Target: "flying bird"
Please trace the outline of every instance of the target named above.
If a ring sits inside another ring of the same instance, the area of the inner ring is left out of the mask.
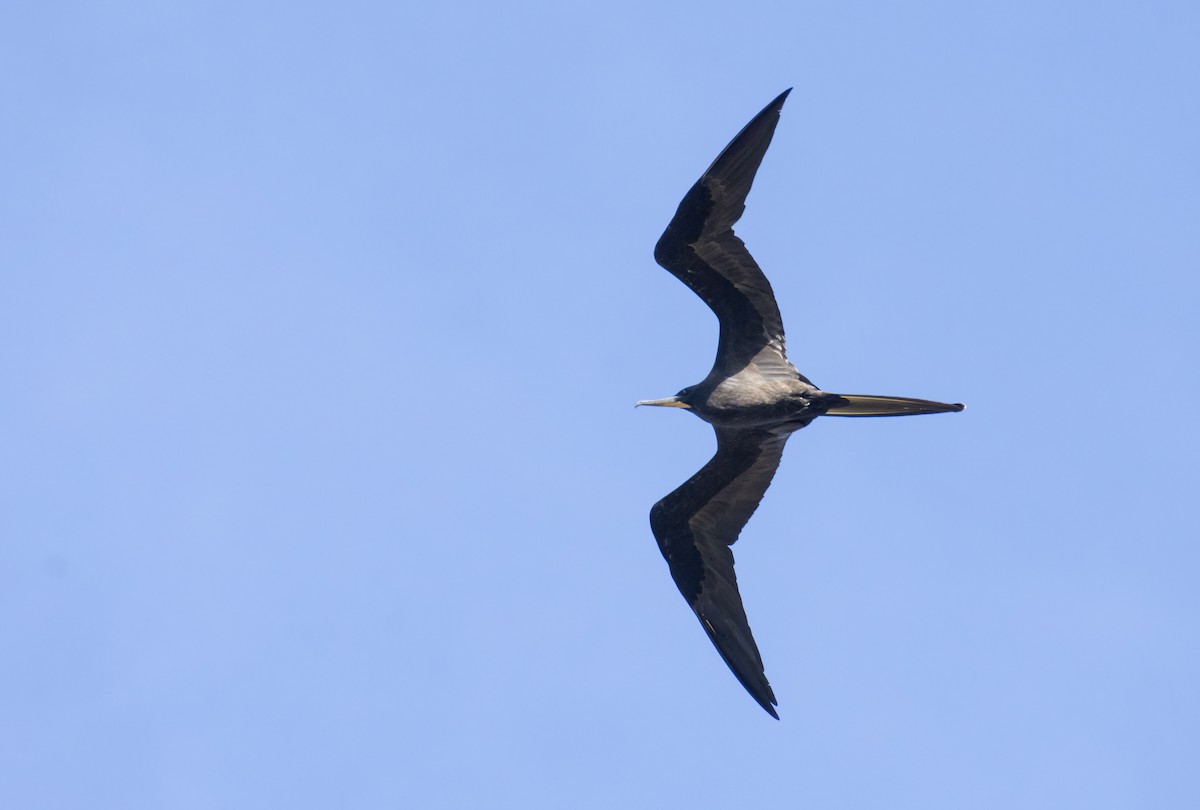
[[[636,405],[684,408],[714,426],[717,443],[716,455],[688,481],[654,505],[650,513],[651,528],[677,586],[729,668],[759,705],[778,720],[777,701],[770,685],[742,603],[730,548],[760,503],[778,467],[788,437],[820,416],[893,416],[962,411],[963,405],[900,397],[825,393],[788,362],[781,315],[769,282],[732,227],[743,214],[746,197],[771,140],[789,89],[778,96],[748,123],[688,191],[655,248],[655,260],[699,296],[720,320],[716,359],[706,379],[667,398],[641,401]]]

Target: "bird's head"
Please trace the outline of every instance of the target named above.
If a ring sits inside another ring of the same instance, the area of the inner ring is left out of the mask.
[[[635,403],[635,407],[646,405],[647,406],[652,406],[673,407],[694,410],[696,404],[692,397],[694,393],[694,387],[689,387],[682,390],[673,396],[661,399],[639,401]]]

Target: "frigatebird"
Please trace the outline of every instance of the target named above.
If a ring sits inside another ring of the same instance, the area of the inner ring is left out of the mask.
[[[732,227],[742,216],[746,197],[772,138],[790,87],[755,116],[720,154],[687,193],[654,249],[655,261],[690,288],[715,312],[720,324],[715,363],[705,380],[664,399],[640,401],[636,404],[684,408],[713,425],[718,446],[714,457],[685,483],[654,505],[650,513],[651,528],[676,584],[727,665],[758,704],[778,720],[777,704],[747,619],[738,587],[730,548],[758,506],[777,469],[788,437],[820,416],[878,417],[961,411],[964,405],[901,397],[827,393],[816,386],[787,360],[781,315],[769,282]]]

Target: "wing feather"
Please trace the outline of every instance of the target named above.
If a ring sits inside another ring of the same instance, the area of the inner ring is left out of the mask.
[[[796,373],[786,359],[783,322],[770,284],[740,238],[731,230],[744,211],[746,198],[770,142],[790,88],[770,103],[733,139],[685,196],[655,248],[655,260],[694,291],[715,312],[720,324],[720,336],[713,371],[729,376],[754,361],[767,373]]]
[[[727,665],[755,700],[774,717],[776,703],[738,591],[733,555],[730,548],[760,503],[778,467],[787,437],[766,431],[716,428],[718,447],[716,454],[698,473],[651,508],[650,525],[675,582]]]

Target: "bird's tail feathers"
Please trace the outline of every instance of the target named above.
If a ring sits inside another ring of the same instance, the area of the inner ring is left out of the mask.
[[[868,417],[915,415],[919,414],[963,411],[964,404],[951,404],[912,398],[883,396],[848,394],[835,395],[844,403],[835,405],[826,412],[830,416]]]

